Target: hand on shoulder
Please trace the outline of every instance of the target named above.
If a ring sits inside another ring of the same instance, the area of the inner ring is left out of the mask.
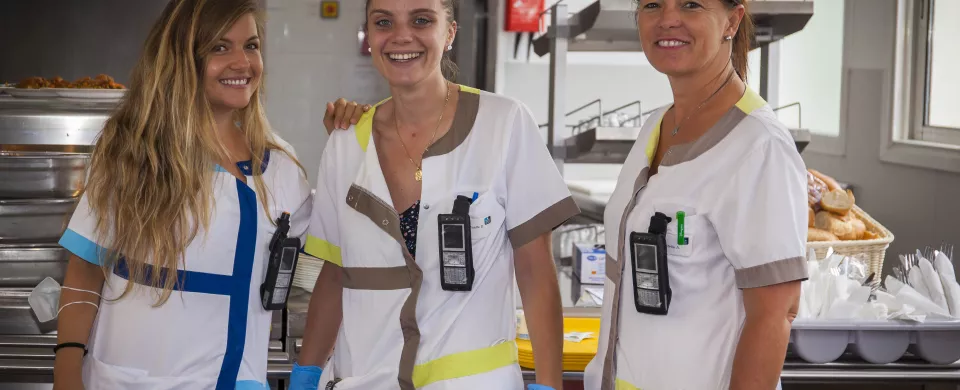
[[[332,102],[327,103],[326,110],[323,121],[328,134],[337,129],[347,129],[349,126],[357,124],[362,115],[373,107],[366,104],[362,105],[354,101],[347,101],[344,97]]]

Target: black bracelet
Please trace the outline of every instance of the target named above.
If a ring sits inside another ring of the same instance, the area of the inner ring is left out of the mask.
[[[71,347],[75,348],[79,348],[83,349],[84,353],[83,356],[86,356],[88,354],[88,350],[86,348],[85,344],[73,342],[67,342],[65,343],[57,344],[53,349],[54,353],[56,354],[60,349],[65,348]]]

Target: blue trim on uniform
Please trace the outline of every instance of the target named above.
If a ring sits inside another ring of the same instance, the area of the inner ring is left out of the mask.
[[[244,161],[240,161],[236,163],[237,168],[246,176],[251,176],[253,168],[253,160],[246,160]],[[261,174],[265,173],[267,169],[269,163],[270,157],[270,150],[265,150],[262,167],[261,168]],[[216,172],[230,173],[227,170],[218,164],[215,164],[214,168]]]
[[[269,386],[263,383],[251,380],[245,380],[241,381],[237,381],[235,389],[238,390],[270,390]]]
[[[201,293],[219,295],[231,295],[232,289],[233,277],[229,275],[216,274],[192,271],[177,270],[177,283],[173,287],[173,291],[179,291]],[[120,258],[114,268],[114,274],[126,280],[129,280],[129,269],[125,258]],[[144,285],[149,285],[152,275],[155,270],[154,266],[149,264],[145,264],[143,280],[133,282]],[[164,284],[168,273],[168,269],[161,269],[159,286]]]
[[[245,161],[241,161],[236,163],[239,170],[246,176],[252,176],[253,164],[252,160],[247,160]],[[261,168],[261,174],[265,173],[270,159],[270,150],[265,150],[262,167]]]
[[[102,265],[102,261],[99,255],[107,253],[104,249],[89,239],[71,229],[67,228],[59,241],[59,245],[71,252],[78,257],[94,265]]]
[[[256,255],[258,206],[254,190],[239,180],[235,180],[239,202],[240,218],[232,275],[225,275],[191,271],[177,270],[178,282],[174,289],[181,291],[229,296],[227,345],[217,383],[216,390],[252,389],[246,382],[260,383],[252,381],[236,381],[243,358],[246,335],[249,298],[253,266]],[[114,269],[115,274],[129,281],[129,269],[124,259],[120,259]],[[156,268],[146,264],[144,279],[148,282]],[[165,281],[167,269],[162,268],[160,278]],[[133,281],[140,284],[146,284],[141,281]]]
[[[243,357],[246,336],[248,307],[251,284],[252,271],[255,258],[257,239],[257,223],[258,213],[256,193],[240,180],[236,180],[236,184],[240,210],[240,220],[238,232],[231,285],[227,338],[227,345],[216,390],[229,390],[235,388],[240,367]]]

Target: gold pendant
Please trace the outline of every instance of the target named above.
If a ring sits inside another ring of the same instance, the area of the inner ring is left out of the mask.
[[[418,168],[415,173],[415,180],[419,182],[422,181],[422,173],[421,169]]]

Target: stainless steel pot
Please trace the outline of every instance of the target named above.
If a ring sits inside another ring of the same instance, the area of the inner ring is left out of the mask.
[[[84,184],[86,171],[89,160],[89,154],[40,151],[0,151],[0,198],[16,199],[35,198],[59,198],[74,197],[78,195]]]
[[[63,199],[9,200],[0,200],[0,244],[27,243],[41,243],[56,242],[60,237],[65,229],[69,218],[77,202],[76,198]]]
[[[56,244],[36,244],[34,245],[0,245],[0,288],[12,288],[16,287],[31,288],[40,283],[44,278],[50,276],[62,284],[69,255],[68,251]]]

